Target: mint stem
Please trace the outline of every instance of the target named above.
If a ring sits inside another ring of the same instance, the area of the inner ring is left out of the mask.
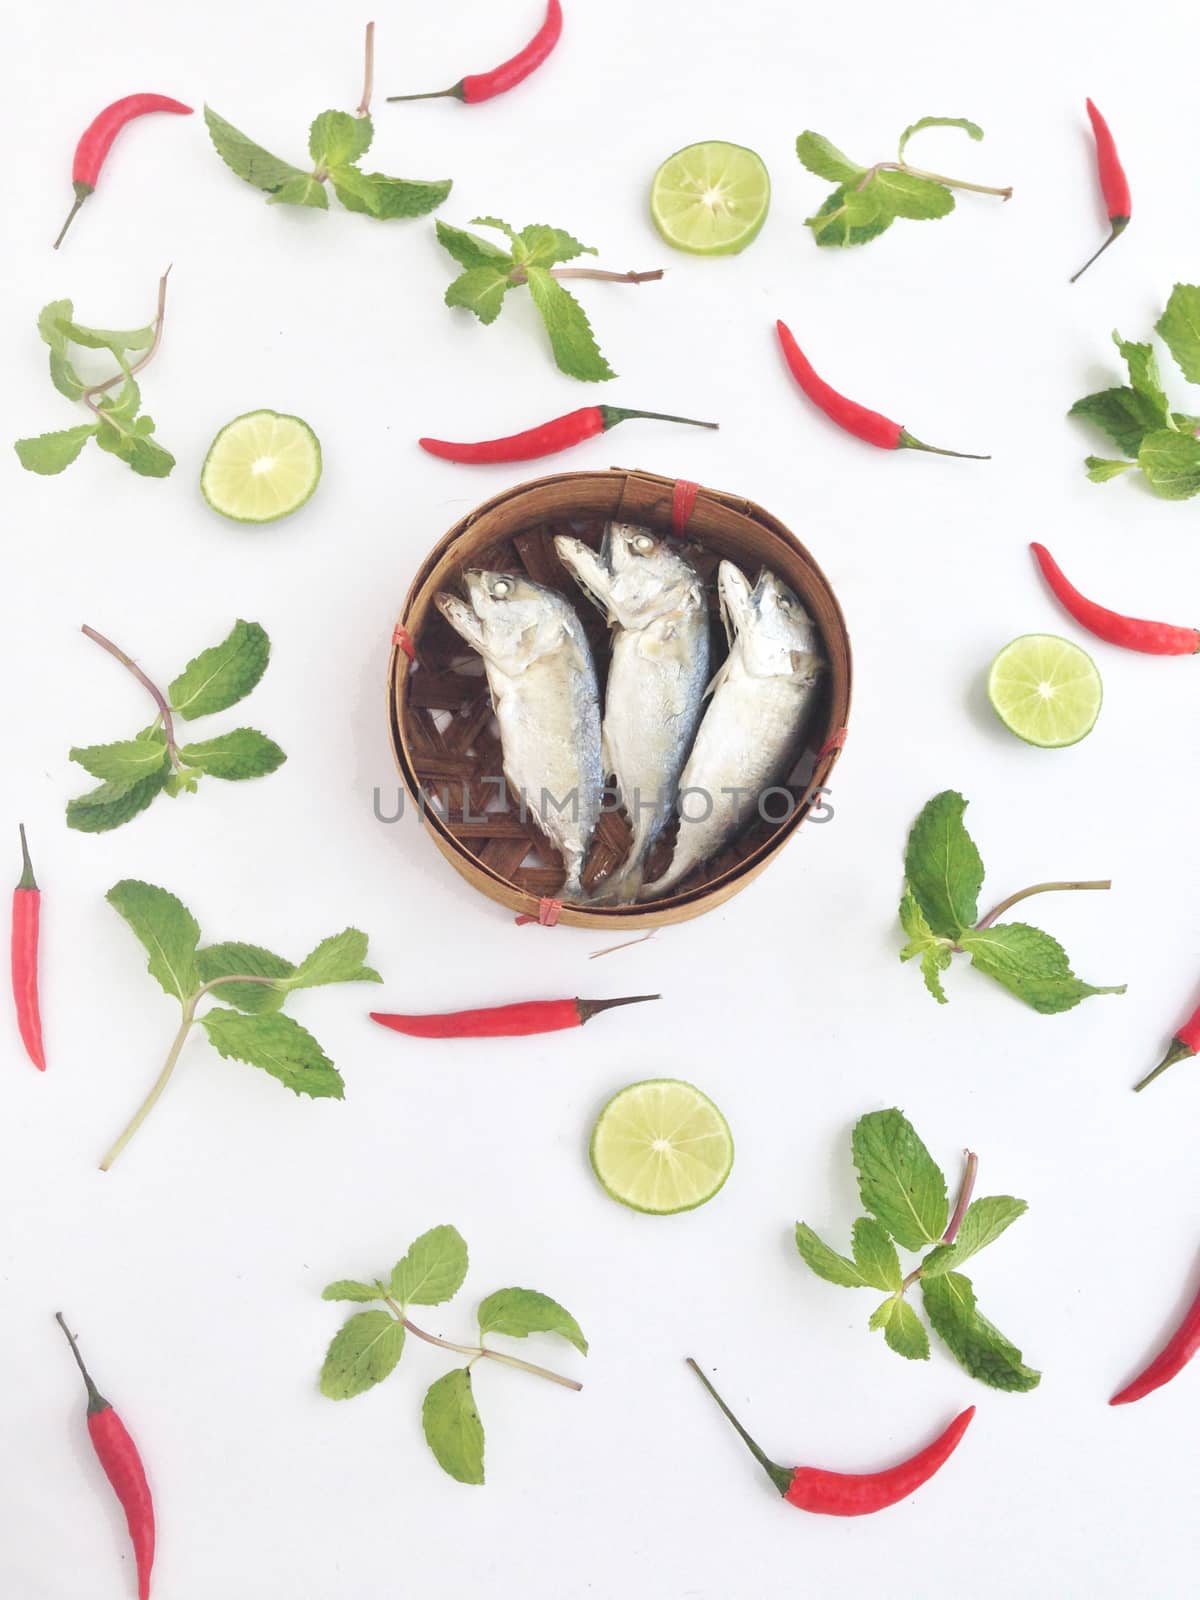
[[[472,1361],[484,1357],[541,1377],[577,1392],[583,1388],[581,1383],[533,1363],[481,1345],[477,1346],[463,1344],[448,1340],[432,1334],[414,1324],[405,1314],[404,1309],[384,1291],[382,1296],[386,1304],[405,1329],[416,1337],[437,1347],[470,1356]]]
[[[160,343],[164,320],[167,282],[171,269],[170,264],[162,275],[159,282],[156,313],[154,321],[154,334],[151,344],[138,360],[126,371],[122,370],[100,383],[89,387],[80,395],[85,404],[98,416],[102,415],[93,403],[92,397],[106,391],[127,377],[132,377],[145,368],[156,354]]]
[[[355,114],[360,118],[368,116],[373,92],[374,68],[374,21],[369,21],[366,26],[364,72],[364,79],[362,97]]]
[[[164,695],[133,659],[110,640],[88,625],[81,625],[81,632],[99,645],[123,664],[137,679],[150,694],[158,708],[166,739],[167,749],[173,766],[179,768],[178,753],[171,707]]]
[[[183,1013],[180,1026],[159,1075],[149,1093],[129,1123],[100,1163],[100,1171],[108,1171],[137,1132],[156,1104],[170,1079],[195,1019],[194,1010],[197,996],[192,996],[183,1006]]]
[[[981,931],[989,927],[1005,912],[1020,901],[1039,893],[1055,891],[1108,890],[1112,885],[1112,879],[1105,880],[1071,881],[1058,881],[1039,883],[1016,893],[1002,901],[976,924],[974,931]]]
[[[665,268],[642,271],[615,272],[607,269],[556,267],[547,270],[554,279],[586,279],[639,284],[643,282],[663,279]],[[527,275],[523,265],[517,264],[510,273],[510,281],[518,285],[527,283]]]
[[[958,1197],[955,1208],[941,1242],[948,1245],[954,1243],[969,1205],[975,1184],[978,1166],[978,1156],[969,1150],[964,1152],[966,1160]]]
[[[999,196],[1006,201],[1012,198],[1013,187],[1000,188],[954,179],[911,166],[903,161],[884,161],[873,164],[855,187],[861,191],[877,173],[884,170],[898,171],[952,188]]]

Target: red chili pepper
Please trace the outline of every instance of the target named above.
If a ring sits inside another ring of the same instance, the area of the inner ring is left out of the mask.
[[[498,1007],[421,1015],[370,1013],[371,1019],[397,1032],[420,1038],[497,1037],[531,1035],[580,1027],[596,1014],[611,1008],[660,999],[658,994],[593,1001],[574,999],[517,1003]]]
[[[445,97],[455,97],[469,104],[486,101],[513,88],[527,77],[547,58],[558,42],[562,29],[562,12],[560,0],[548,0],[545,18],[538,31],[523,49],[490,72],[466,76],[450,88],[442,91],[387,97],[389,102],[406,101]]]
[[[13,896],[11,938],[11,970],[13,994],[19,1031],[30,1061],[42,1072],[46,1066],[42,1037],[39,995],[39,965],[38,961],[41,893],[34,877],[23,824],[19,828],[24,868]]]
[[[1179,1326],[1162,1350],[1142,1372],[1110,1400],[1110,1405],[1120,1405],[1137,1401],[1174,1378],[1200,1349],[1200,1292],[1198,1292]]]
[[[423,437],[417,442],[429,453],[450,461],[472,464],[524,461],[556,453],[601,434],[624,420],[640,418],[673,422],[717,430],[718,424],[673,415],[601,405],[584,407],[517,434],[479,442],[461,443]]]
[[[1187,1021],[1176,1033],[1166,1054],[1160,1063],[1135,1086],[1135,1092],[1139,1092],[1168,1068],[1177,1062],[1200,1053],[1200,1007],[1197,1008]]]
[[[152,1498],[141,1459],[133,1440],[112,1406],[98,1391],[81,1357],[74,1337],[66,1326],[62,1313],[58,1311],[56,1318],[68,1340],[84,1380],[88,1393],[87,1426],[96,1455],[125,1513],[136,1562],[139,1600],[149,1600],[151,1573],[155,1549],[155,1522]]]
[[[193,108],[171,98],[155,94],[141,93],[119,99],[100,112],[84,132],[77,144],[72,173],[76,199],[54,244],[57,249],[83,203],[95,190],[101,169],[116,136],[129,121],[148,113],[160,111],[191,115]]]
[[[856,1516],[877,1512],[909,1496],[935,1474],[954,1451],[976,1412],[973,1405],[962,1411],[937,1439],[923,1450],[896,1466],[873,1474],[848,1474],[807,1467],[785,1468],[769,1459],[733,1414],[693,1358],[686,1359],[784,1499],[793,1506],[814,1513],[838,1516]]]
[[[952,451],[930,446],[919,441],[898,423],[843,396],[819,377],[799,347],[789,328],[781,321],[776,322],[777,333],[788,367],[802,390],[831,420],[844,430],[876,447],[892,450],[904,448],[969,459],[990,459],[990,457]]]
[[[1092,101],[1088,98],[1086,105],[1095,140],[1098,172],[1102,193],[1110,223],[1111,231],[1109,236],[1091,258],[1069,279],[1073,284],[1125,229],[1131,218],[1131,192],[1113,137],[1106,121]]]
[[[1105,608],[1086,598],[1070,584],[1046,548],[1036,541],[1030,545],[1048,585],[1065,610],[1084,628],[1109,643],[1140,652],[1161,655],[1186,655],[1200,652],[1200,630],[1132,618]]]

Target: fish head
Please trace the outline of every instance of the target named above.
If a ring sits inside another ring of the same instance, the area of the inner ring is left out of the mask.
[[[794,678],[801,683],[813,684],[824,665],[818,631],[797,596],[775,573],[763,568],[753,588],[737,565],[727,560],[721,563],[718,580],[721,609],[731,649],[739,652],[750,676]]]
[[[462,576],[468,599],[440,593],[436,602],[449,623],[491,664],[508,674],[516,674],[560,646],[574,618],[563,597],[523,576],[507,572],[472,570]]]
[[[612,522],[607,526],[599,558],[609,575],[609,609],[611,618],[627,629],[640,630],[669,613],[703,606],[703,587],[693,565],[667,539],[641,526]]]

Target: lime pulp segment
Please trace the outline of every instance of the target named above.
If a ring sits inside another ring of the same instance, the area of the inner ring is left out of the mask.
[[[321,475],[321,447],[311,428],[299,418],[262,409],[238,417],[219,432],[210,449],[201,472],[201,489],[213,509],[235,520],[260,523],[282,518],[301,507],[314,491]]]
[[[1078,646],[1054,635],[1032,634],[1019,637],[1001,650],[989,668],[988,696],[1001,721],[1020,738],[1041,748],[1060,748],[1077,743],[1091,731],[1099,715],[1103,694],[1100,676],[1090,656]]]
[[[695,1208],[713,1197],[726,1181],[733,1163],[733,1140],[724,1117],[710,1099],[688,1083],[668,1078],[636,1083],[618,1092],[603,1109],[591,1134],[590,1157],[597,1178],[611,1197],[634,1209],[655,1214],[669,1214]]]
[[[653,221],[666,242],[682,250],[701,255],[733,254],[745,249],[758,234],[766,218],[770,197],[770,177],[759,155],[744,147],[719,141],[708,141],[688,146],[672,155],[660,166],[653,180],[650,205]]]

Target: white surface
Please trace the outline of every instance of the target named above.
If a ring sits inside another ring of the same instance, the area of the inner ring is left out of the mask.
[[[4,1020],[6,1154],[0,1170],[3,1411],[0,1590],[14,1600],[120,1600],[133,1592],[124,1529],[84,1438],[81,1387],[51,1315],[61,1305],[142,1446],[158,1499],[160,1600],[368,1600],[396,1594],[745,1600],[767,1593],[1173,1596],[1192,1593],[1200,1369],[1140,1406],[1110,1412],[1105,1399],[1159,1342],[1195,1285],[1197,1067],[1182,1066],[1141,1100],[1128,1092],[1197,998],[1195,665],[1095,649],[1108,697],[1094,736],[1058,754],[1022,748],[991,717],[981,683],[994,649],[1022,630],[1074,631],[1041,590],[1025,541],[1043,535],[1084,590],[1146,614],[1198,621],[1197,508],[1085,482],[1080,459],[1098,443],[1063,412],[1117,371],[1108,329],[1144,338],[1175,278],[1196,278],[1200,235],[1185,128],[1195,82],[1181,2],[1136,19],[1118,4],[826,8],[572,0],[560,52],[542,75],[491,107],[377,105],[380,169],[456,179],[447,221],[487,212],[570,227],[615,267],[669,266],[662,285],[581,290],[620,381],[591,391],[556,373],[518,295],[489,330],[439,303],[452,270],[431,225],[271,209],[215,159],[199,117],[131,129],[57,256],[75,135],[106,100],[142,87],[205,100],[282,156],[301,157],[309,118],[359,97],[361,18],[315,4],[130,5],[31,8],[9,18],[2,439],[71,423],[32,326],[45,300],[67,293],[85,320],[119,326],[148,318],[159,271],[174,262],[166,337],[143,391],[178,471],[147,483],[93,450],[58,480],[23,474],[5,445],[3,861],[24,817],[47,893],[44,956],[48,1074],[34,1074]],[[769,875],[723,910],[593,966],[602,935],[522,930],[460,882],[410,819],[388,828],[372,819],[372,787],[395,792],[382,703],[389,630],[415,563],[464,509],[541,468],[459,470],[421,455],[416,435],[487,436],[596,400],[721,418],[719,435],[631,424],[547,467],[641,465],[748,493],[807,540],[843,599],[856,649],[856,702],[830,826],[806,828]],[[981,1189],[1026,1196],[1030,1213],[977,1267],[981,1304],[1046,1375],[1032,1396],[1005,1396],[971,1382],[944,1354],[907,1366],[864,1328],[873,1300],[814,1279],[790,1243],[796,1216],[844,1240],[855,1212],[847,1133],[859,1113],[903,1105],[949,1173],[967,1142],[981,1154]],[[474,1300],[508,1282],[543,1288],[577,1313],[593,1350],[529,1349],[587,1380],[578,1397],[500,1369],[479,1374],[489,1485],[472,1491],[440,1474],[420,1437],[420,1396],[445,1363],[415,1343],[385,1387],[348,1405],[320,1399],[314,1378],[342,1312],[318,1298],[330,1278],[384,1270],[418,1231],[448,1220],[468,1237],[473,1266],[461,1299],[429,1319],[451,1337],[469,1333]],[[103,893],[126,874],[166,884],[194,909],[205,933],[299,951],[350,921],[366,929],[385,987],[305,994],[293,1007],[346,1072],[345,1104],[304,1102],[195,1039],[157,1113],[111,1176],[94,1165],[157,1071],[175,1020]],[[142,690],[77,632],[90,621],[165,679],[241,615],[268,627],[273,665],[244,712],[290,752],[278,776],[178,800],[98,839],[66,831],[61,807],[86,785],[68,746],[124,736],[147,720]],[[1129,994],[1043,1019],[957,966],[941,1011],[895,955],[903,838],[922,802],[947,785],[963,789],[994,899],[1043,877],[1112,875],[1112,894],[1031,905],[1093,982],[1129,981]],[[739,1148],[732,1180],[708,1209],[660,1222],[620,1211],[592,1181],[584,1141],[597,1108],[624,1081],[665,1071],[695,1078],[728,1114]],[[941,224],[902,224],[860,253],[818,252],[802,224],[826,190],[795,161],[794,136],[810,126],[870,160],[922,113],[970,114],[989,136],[925,135],[927,163],[1017,188],[1012,205],[970,196]],[[774,1455],[849,1469],[887,1465],[973,1400],[980,1413],[953,1464],[904,1508],[848,1525],[783,1509],[681,1360],[700,1356]],[[655,165],[680,144],[716,136],[753,145],[772,169],[775,208],[747,255],[711,262],[670,254],[652,232],[643,197]],[[262,404],[302,414],[322,437],[326,477],[299,518],[257,533],[214,518],[195,487],[207,442],[230,416]],[[567,1037],[487,1049],[409,1045],[371,1026],[366,1010],[655,988],[665,1001]],[[532,28],[539,0],[467,1],[379,15],[379,94],[434,87],[500,58]],[[782,314],[829,377],[936,443],[995,452],[991,464],[878,454],[831,430],[792,389],[772,344]],[[1083,103],[1090,92],[1112,118],[1136,191],[1130,232],[1078,286],[1065,279],[1103,235]]]

